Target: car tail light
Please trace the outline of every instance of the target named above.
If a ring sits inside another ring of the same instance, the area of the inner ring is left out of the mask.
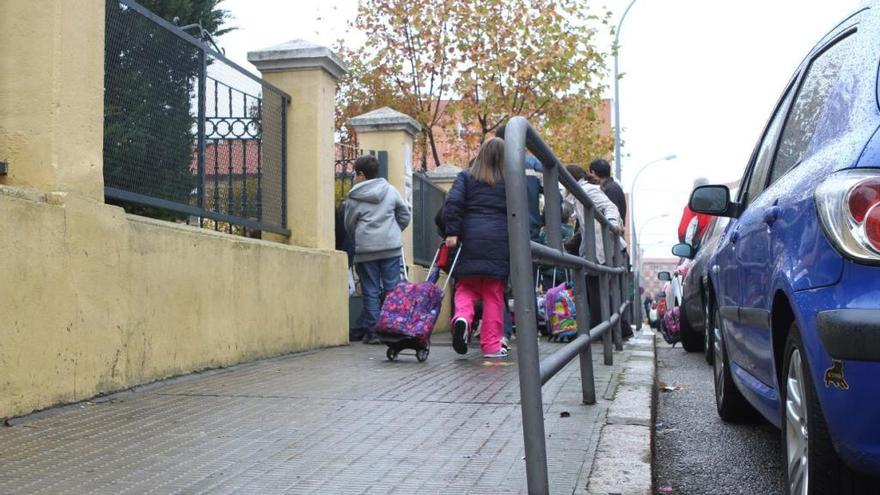
[[[864,224],[865,232],[868,241],[874,249],[880,251],[880,202],[871,207],[866,216]]]
[[[880,178],[870,178],[862,180],[853,186],[849,192],[847,200],[850,213],[854,220],[859,223],[863,222],[869,210],[876,205],[880,203]]]
[[[873,263],[880,263],[880,169],[853,169],[839,172],[831,175],[818,186],[815,192],[815,198],[820,220],[827,236],[837,249],[847,256],[858,261]]]

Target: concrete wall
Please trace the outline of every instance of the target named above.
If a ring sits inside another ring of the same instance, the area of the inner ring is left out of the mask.
[[[278,354],[347,343],[347,290],[344,254],[224,235],[201,229],[126,215],[122,209],[97,202],[77,194],[46,193],[0,185],[0,373],[0,417],[13,416],[205,368],[223,366]]]

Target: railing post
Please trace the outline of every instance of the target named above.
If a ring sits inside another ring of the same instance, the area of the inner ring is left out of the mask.
[[[205,127],[206,111],[206,96],[207,59],[205,51],[200,49],[199,54],[198,95],[197,143],[197,174],[198,178],[197,193],[197,206],[201,209],[205,209],[205,160],[206,146],[205,135],[206,131]]]
[[[545,229],[548,245],[553,248],[558,250],[562,250],[561,230],[561,195],[559,189],[559,171],[557,166],[544,167],[544,196],[545,200],[544,205]]]
[[[605,321],[609,320],[613,311],[611,297],[611,274],[603,273],[600,278],[600,303],[602,320]],[[611,234],[607,227],[603,225],[601,229],[603,245],[604,261],[604,266],[613,266],[613,260]],[[608,329],[603,335],[604,364],[609,366],[613,365],[613,329]]]
[[[622,281],[623,273],[612,275],[612,284],[611,297],[612,313],[619,311],[621,304],[621,290],[623,285]],[[623,351],[622,328],[623,315],[621,312],[619,320],[613,326],[613,337],[615,350],[619,351]],[[613,266],[617,267],[621,265],[621,254],[617,237],[611,239],[612,253],[611,258]]]
[[[525,118],[515,117],[506,124],[504,156],[504,176],[506,191],[508,230],[509,234],[511,277],[514,295],[518,337],[517,349],[528,493],[533,494],[545,494],[549,493],[540,371],[535,314],[535,298],[532,275],[532,257],[529,233],[529,220],[524,165],[524,157],[528,124]]]
[[[574,290],[575,288],[575,304],[578,333],[580,335],[589,335],[590,327],[590,321],[588,313],[588,307],[586,283],[586,271],[578,268],[575,272]],[[579,355],[579,360],[582,384],[582,395],[584,404],[595,404],[596,402],[593,363],[592,360],[592,345],[589,343]]]

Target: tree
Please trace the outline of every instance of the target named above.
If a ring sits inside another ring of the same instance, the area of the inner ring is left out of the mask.
[[[602,130],[610,130],[610,126],[605,125],[609,118],[607,101],[602,101],[597,98],[578,95],[565,99],[565,105],[553,105],[552,112],[545,117],[552,125],[542,124],[543,138],[563,163],[573,163],[585,167],[596,158],[609,157],[613,149],[613,135]]]
[[[368,35],[366,46],[349,55],[360,62],[343,88],[359,87],[358,101],[371,105],[378,101],[394,101],[399,110],[413,115],[425,128],[426,145],[430,146],[435,164],[440,165],[436,146],[436,126],[446,117],[461,118],[465,126],[476,124],[480,133],[466,137],[473,149],[512,116],[523,115],[568,148],[602,149],[602,142],[567,143],[566,139],[595,139],[596,133],[588,131],[599,126],[597,109],[601,104],[602,77],[605,73],[604,56],[594,45],[598,25],[608,25],[609,12],[600,17],[591,13],[584,0],[363,0],[354,25]],[[342,104],[340,114],[341,119],[352,107]],[[344,89],[342,94],[352,95],[351,89]]]
[[[459,48],[466,56],[462,58],[461,75],[454,86],[460,98],[462,116],[478,123],[481,131],[479,138],[481,142],[512,116],[521,115],[538,125],[541,131],[561,137],[567,134],[562,129],[577,130],[568,125],[576,121],[592,127],[597,115],[589,110],[601,104],[602,77],[605,73],[604,56],[593,44],[597,31],[590,25],[600,22],[607,25],[608,13],[601,19],[590,12],[587,1],[579,0],[487,0],[479,3],[462,16],[457,33]],[[579,132],[577,136],[568,133],[569,137],[586,137],[590,134]]]
[[[348,118],[363,110],[382,106],[383,102],[391,103],[397,110],[412,116],[423,126],[421,145],[430,144],[434,163],[440,163],[433,130],[445,113],[444,97],[449,99],[456,62],[456,54],[452,43],[456,13],[460,8],[461,0],[362,0],[353,27],[369,34],[366,44],[357,51],[343,50],[351,64],[349,77],[342,83],[341,100],[343,110],[339,118]]]
[[[106,0],[104,161],[105,185],[136,193],[187,204],[197,180],[191,169],[195,137],[195,110],[196,80],[201,67],[198,49],[116,0]],[[200,24],[204,33],[218,36],[230,31],[223,27],[229,14],[217,7],[221,0],[146,0],[143,5],[161,17],[181,25]],[[168,218],[167,212],[120,202],[130,212]]]

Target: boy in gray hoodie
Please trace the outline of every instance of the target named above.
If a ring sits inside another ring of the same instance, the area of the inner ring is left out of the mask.
[[[363,296],[363,309],[360,319],[360,332],[366,332],[363,338],[365,343],[379,343],[373,332],[380,310],[380,292],[391,292],[399,281],[401,268],[402,230],[408,226],[411,218],[410,208],[395,189],[383,178],[378,178],[379,168],[378,160],[372,156],[364,156],[357,159],[354,166],[356,183],[349,193],[344,218],[345,229],[354,239],[354,262],[361,284]]]

